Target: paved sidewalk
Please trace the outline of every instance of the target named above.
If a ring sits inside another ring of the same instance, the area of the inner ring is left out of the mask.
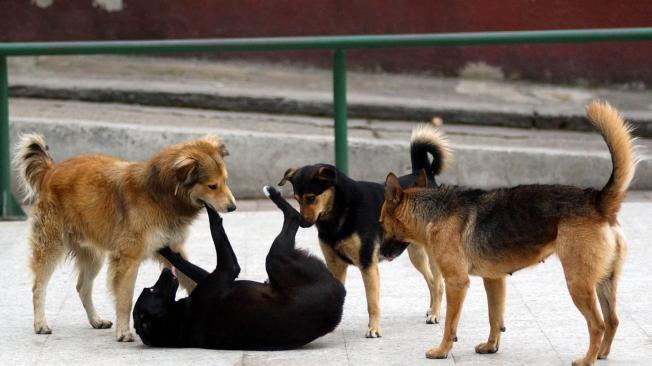
[[[176,106],[237,111],[325,116],[332,114],[332,76],[331,71],[296,65],[254,63],[235,60],[205,60],[109,56],[10,58],[10,96],[111,102],[161,106]],[[463,78],[444,78],[425,75],[408,75],[349,71],[349,117],[412,120],[428,120],[434,116],[439,116],[452,123],[552,129],[587,130],[591,128],[585,123],[583,107],[591,99],[605,99],[619,107],[636,126],[640,136],[652,137],[652,92],[620,86],[602,87],[578,87],[497,80],[483,80]]]
[[[0,305],[3,320],[0,324],[0,365],[146,364],[169,365],[191,364],[204,365],[458,365],[567,365],[586,350],[588,337],[585,323],[568,295],[558,259],[551,259],[542,265],[516,273],[508,282],[506,314],[506,328],[499,353],[492,355],[474,354],[473,347],[486,339],[488,332],[486,302],[481,280],[473,277],[464,307],[458,334],[459,340],[448,360],[426,360],[423,352],[437,343],[442,335],[442,325],[425,325],[424,316],[428,299],[426,286],[417,271],[412,268],[406,254],[393,262],[381,264],[381,296],[383,339],[367,339],[363,337],[367,319],[362,280],[355,269],[350,269],[347,286],[348,293],[343,321],[336,331],[299,350],[278,352],[220,351],[193,349],[154,349],[143,346],[141,342],[123,344],[115,343],[113,330],[93,330],[88,324],[74,287],[75,281],[72,263],[66,262],[55,273],[50,283],[46,311],[53,335],[35,335],[32,330],[31,277],[27,267],[26,222],[0,222],[0,266],[3,270],[4,285]],[[608,361],[598,361],[597,365],[649,365],[652,361],[652,280],[649,273],[652,250],[649,239],[652,235],[652,192],[632,192],[623,207],[620,218],[628,239],[629,252],[620,283],[618,303],[621,323]],[[239,202],[240,211],[224,216],[225,225],[242,267],[241,278],[261,280],[265,279],[264,258],[274,237],[280,229],[282,216],[263,201]],[[192,227],[188,246],[192,260],[207,269],[214,265],[214,254],[206,219],[203,215]],[[99,313],[108,318],[114,318],[112,302],[106,290],[104,269],[96,282],[95,297]],[[153,284],[158,275],[158,267],[151,262],[141,268],[136,289]],[[319,253],[315,229],[299,231],[298,244],[314,253]]]

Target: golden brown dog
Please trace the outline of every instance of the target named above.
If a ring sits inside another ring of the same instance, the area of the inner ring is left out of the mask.
[[[391,246],[397,241],[407,241],[424,246],[441,271],[445,280],[447,305],[444,335],[439,346],[427,351],[427,358],[445,358],[452,349],[462,306],[469,282],[469,274],[483,277],[489,308],[490,333],[487,341],[476,346],[477,353],[495,353],[499,348],[505,300],[505,275],[538,263],[553,253],[557,254],[562,265],[570,294],[575,304],[587,321],[590,339],[590,345],[585,356],[575,361],[573,365],[592,365],[597,358],[607,358],[618,324],[616,309],[616,287],[626,250],[626,243],[616,216],[634,174],[636,161],[630,129],[615,110],[607,104],[593,102],[587,106],[588,118],[602,135],[611,152],[613,171],[608,182],[601,190],[552,185],[532,185],[486,191],[447,187],[402,189],[394,175],[390,173],[386,181],[385,200],[381,213],[381,220],[384,232],[384,245]]]
[[[22,136],[17,148],[15,163],[19,169],[23,188],[33,201],[31,233],[30,240],[32,251],[30,262],[34,277],[33,291],[34,329],[37,334],[48,334],[52,332],[46,322],[44,311],[46,287],[56,265],[67,252],[75,258],[78,271],[77,289],[91,325],[95,328],[110,328],[113,324],[97,315],[92,298],[93,282],[101,267],[107,253],[109,257],[109,281],[116,300],[116,337],[118,341],[134,341],[129,322],[135,281],[140,264],[145,258],[153,257],[168,265],[156,252],[165,245],[182,254],[188,227],[205,203],[220,212],[235,210],[235,200],[227,184],[227,171],[223,157],[228,154],[222,141],[213,135],[192,141],[169,146],[143,162],[129,162],[102,155],[83,155],[55,164],[49,155],[43,137],[33,134]],[[182,276],[181,282],[189,292],[195,284]]]

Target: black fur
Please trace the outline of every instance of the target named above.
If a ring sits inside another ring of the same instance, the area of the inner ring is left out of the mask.
[[[300,347],[334,330],[341,320],[343,304],[346,292],[342,284],[333,277],[322,261],[301,250],[295,249],[295,236],[299,226],[306,226],[301,217],[277,191],[270,188],[270,197],[283,212],[285,218],[282,230],[273,243],[267,256],[266,267],[270,283],[262,283],[242,280],[236,281],[240,268],[222,225],[222,218],[214,211],[207,207],[211,231],[217,254],[217,266],[211,274],[188,262],[167,247],[159,252],[182,272],[198,283],[190,296],[174,302],[178,282],[169,269],[163,271],[154,287],[144,289],[137,301],[133,313],[135,329],[145,344],[158,347],[195,347],[217,349],[279,350]]]
[[[384,185],[379,183],[353,180],[341,172],[334,166],[326,164],[316,164],[299,168],[289,180],[292,184],[295,195],[302,196],[306,194],[319,195],[329,188],[334,188],[334,201],[330,212],[326,215],[321,216],[315,223],[318,230],[319,240],[335,249],[337,243],[356,234],[360,237],[361,244],[359,255],[361,268],[367,268],[372,262],[375,248],[382,240],[382,232],[379,220],[380,212],[384,199]],[[398,243],[380,252],[382,258],[393,259],[402,253],[407,247],[409,243]],[[414,169],[413,173],[399,178],[402,186],[406,188],[414,186],[421,172],[421,169]],[[316,178],[319,171],[324,168],[335,173],[334,179],[326,181]],[[350,258],[335,250],[335,251],[345,262],[352,263]],[[430,179],[427,186],[436,186],[434,179]],[[426,170],[427,175],[433,176],[432,171]],[[424,166],[419,163],[418,167]]]
[[[521,251],[529,252],[556,239],[560,220],[571,217],[593,217],[596,213],[595,204],[599,191],[591,188],[585,189],[570,186],[554,185],[522,185],[517,187],[496,189],[488,191],[447,186],[416,191],[409,195],[415,215],[428,222],[453,215],[463,218],[472,228],[469,238],[475,249],[485,256],[499,258],[509,253]],[[394,246],[394,242],[388,241],[382,245]]]

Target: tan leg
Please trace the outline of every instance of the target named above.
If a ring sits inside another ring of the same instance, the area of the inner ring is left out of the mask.
[[[64,248],[62,234],[54,225],[47,224],[46,221],[42,221],[35,217],[32,226],[32,232],[30,240],[32,249],[32,254],[30,260],[30,266],[34,276],[32,292],[33,296],[34,330],[36,334],[49,334],[52,332],[46,321],[45,314],[45,302],[47,286],[53,272],[59,262],[63,256],[64,252]]]
[[[121,254],[119,255],[111,256],[109,263],[109,271],[111,287],[115,296],[116,304],[116,340],[120,342],[130,342],[135,340],[130,328],[130,316],[135,282],[140,264],[140,256],[129,256]]]
[[[178,279],[180,284],[186,291],[189,295],[193,291],[197,284],[183,273],[177,271]],[[170,245],[170,248],[175,252],[179,253],[184,259],[188,260],[187,252],[183,243],[178,245]],[[168,268],[172,267],[171,263],[161,256],[157,254],[156,259],[160,262],[163,267]]]
[[[616,283],[611,278],[599,284],[597,289],[598,297],[602,312],[605,325],[605,332],[599,349],[598,356],[599,359],[605,359],[609,355],[611,347],[619,322],[616,312]]]
[[[490,333],[487,342],[476,345],[475,352],[483,354],[490,353],[494,353],[498,351],[500,343],[501,331],[503,324],[503,319],[505,303],[506,279],[504,277],[496,279],[483,278],[487,298],[490,327]]]
[[[597,358],[599,349],[605,330],[605,326],[597,307],[597,300],[595,284],[591,284],[583,278],[580,278],[576,272],[572,274],[567,274],[567,285],[573,301],[578,309],[586,319],[589,332],[590,340],[589,348],[585,356],[574,361],[572,365],[580,366],[589,365],[593,365]],[[568,270],[564,268],[565,272]]]
[[[324,243],[320,242],[320,246],[325,259],[326,264],[329,269],[335,278],[339,280],[343,284],[345,284],[348,266],[348,263],[341,259],[333,249],[328,245]]]
[[[96,250],[88,248],[80,248],[77,246],[75,253],[75,257],[79,274],[76,288],[83,306],[86,312],[89,322],[94,329],[104,329],[112,327],[112,321],[102,319],[97,313],[93,301],[92,294],[94,281],[104,262],[104,255],[100,252]]]
[[[612,342],[619,324],[619,320],[616,313],[616,298],[617,286],[626,250],[626,245],[623,237],[618,238],[616,255],[613,272],[610,276],[597,285],[597,293],[606,327],[603,339],[599,350],[598,359],[606,359],[610,352]]]
[[[437,266],[436,263],[430,263],[426,250],[422,247],[412,244],[408,246],[408,255],[413,265],[423,276],[428,286],[430,294],[430,305],[426,314],[426,323],[430,324],[439,323],[441,303],[443,293],[442,278]]]
[[[361,270],[366,294],[367,303],[369,318],[368,329],[365,335],[368,338],[377,338],[382,336],[382,332],[380,326],[380,294],[379,273],[377,263],[375,262],[368,267]]]
[[[470,283],[468,274],[460,270],[458,273],[444,273],[447,308],[445,323],[444,334],[439,346],[429,350],[425,353],[427,358],[437,359],[446,358],[453,346],[453,342],[457,341],[457,327],[461,313],[462,307],[466,293]]]

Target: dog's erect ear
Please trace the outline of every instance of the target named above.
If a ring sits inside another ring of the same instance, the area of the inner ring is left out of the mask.
[[[422,169],[413,187],[418,188],[423,188],[427,187],[428,180],[427,175],[425,169]]]
[[[191,184],[195,182],[197,173],[198,163],[195,159],[189,156],[182,156],[173,165],[175,172],[176,177],[179,183],[185,185]]]
[[[214,135],[211,134],[201,138],[201,140],[206,142],[214,146],[217,150],[221,157],[224,157],[229,155],[229,151],[227,149],[222,139]]]
[[[328,184],[332,186],[336,184],[337,178],[337,172],[334,168],[325,166],[324,167],[320,167],[318,172],[315,176],[315,178]]]
[[[279,186],[283,186],[287,181],[292,179],[295,174],[298,170],[298,168],[290,168],[285,171],[284,176],[278,184]]]
[[[398,179],[394,173],[389,173],[386,179],[385,186],[385,203],[389,209],[393,209],[400,203],[403,196],[403,189],[402,189]]]

